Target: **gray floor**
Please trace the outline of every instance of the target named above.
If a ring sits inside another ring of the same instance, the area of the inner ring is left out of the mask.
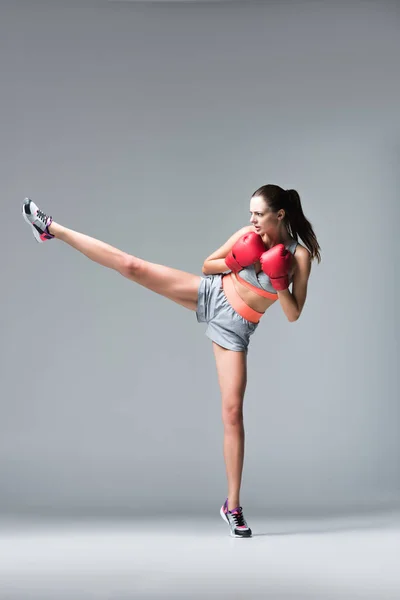
[[[219,517],[212,520],[201,519],[197,527],[191,520],[144,520],[117,522],[81,522],[75,521],[51,522],[3,519],[0,523],[0,600],[65,600],[105,599],[109,600],[148,599],[194,599],[207,598],[295,600],[358,599],[400,600],[400,512],[377,515],[319,520],[270,520],[252,519],[251,524],[255,534],[252,539],[239,540],[228,537],[228,528]]]

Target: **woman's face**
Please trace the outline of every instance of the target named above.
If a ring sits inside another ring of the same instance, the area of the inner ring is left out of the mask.
[[[264,200],[260,197],[252,197],[250,203],[250,222],[254,227],[256,232],[260,235],[267,234],[276,231],[280,225],[285,212],[281,210],[276,213],[271,211]]]

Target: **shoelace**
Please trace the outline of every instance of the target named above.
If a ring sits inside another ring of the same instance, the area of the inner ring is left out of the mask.
[[[235,513],[231,513],[234,520],[236,526],[247,526],[245,521],[243,515],[242,511]]]
[[[39,209],[38,208],[36,215],[46,226],[48,218],[48,217],[44,212]]]

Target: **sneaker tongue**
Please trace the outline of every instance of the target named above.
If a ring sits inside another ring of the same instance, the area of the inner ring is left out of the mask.
[[[236,507],[236,508],[230,511],[233,514],[237,514],[241,512],[242,511],[242,507]]]

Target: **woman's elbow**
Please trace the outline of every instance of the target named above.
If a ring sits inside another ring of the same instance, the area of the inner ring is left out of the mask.
[[[292,314],[287,317],[289,322],[295,322],[299,319],[300,315],[300,312],[299,312]]]

